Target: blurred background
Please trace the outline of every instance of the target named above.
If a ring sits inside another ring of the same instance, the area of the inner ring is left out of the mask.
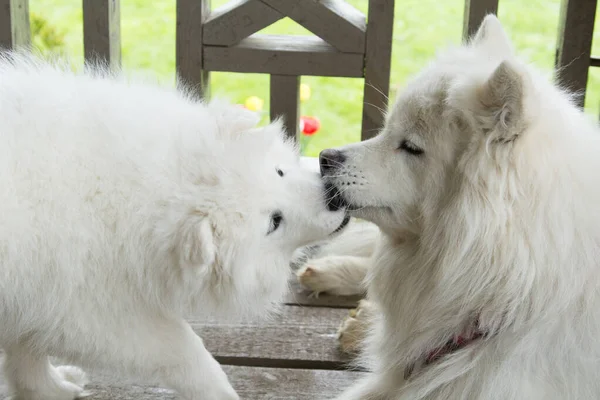
[[[416,72],[434,56],[436,49],[447,45],[460,43],[463,23],[464,0],[396,0],[390,97]],[[159,76],[161,80],[175,84],[175,32],[176,24],[174,0],[121,0],[121,27],[122,61],[124,68],[137,71],[146,71]],[[316,77],[302,77],[302,83],[310,87],[310,97],[301,103],[301,115],[315,117],[320,121],[320,129],[305,142],[304,155],[316,156],[321,149],[360,140],[363,79]],[[498,15],[514,42],[518,52],[528,60],[551,76],[554,62],[560,6],[560,0],[501,0]],[[83,30],[81,0],[30,0],[31,22],[34,46],[46,54],[59,54],[68,56],[75,64],[83,64]],[[269,107],[269,75],[212,72],[211,77],[211,89],[213,94],[243,105],[249,97],[256,97],[265,102],[262,106],[266,121]],[[585,111],[597,116],[600,109],[600,68],[590,68]],[[303,35],[312,34],[286,17],[260,33]],[[600,29],[595,28],[592,55],[600,55]],[[352,5],[367,14],[368,0],[346,0]],[[212,0],[213,8],[221,7],[228,0]]]

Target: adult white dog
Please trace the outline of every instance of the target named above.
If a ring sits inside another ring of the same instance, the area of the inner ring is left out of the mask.
[[[449,399],[490,400],[528,399],[535,400],[600,399],[600,129],[572,103],[570,97],[516,57],[499,20],[489,15],[470,44],[444,52],[408,85],[392,108],[382,134],[368,141],[321,153],[321,167],[327,183],[336,189],[333,202],[353,209],[355,215],[375,223],[383,232],[368,269],[368,305],[355,319],[372,324],[364,354],[372,373],[339,398],[345,400],[445,400]],[[319,276],[323,271],[313,266],[309,275]]]
[[[54,367],[48,361],[49,354],[83,366],[108,367],[111,371],[162,382],[190,400],[221,400],[238,398],[227,377],[182,316],[186,313],[262,313],[286,291],[292,251],[315,240],[322,240],[348,222],[345,212],[326,209],[323,184],[318,174],[301,167],[295,147],[284,141],[279,123],[256,129],[257,117],[244,109],[219,102],[205,105],[171,89],[139,83],[97,71],[81,74],[15,54],[4,54],[0,61],[0,289],[0,345],[6,353],[4,371],[16,400],[71,400],[82,393],[86,378],[80,369],[70,366]]]

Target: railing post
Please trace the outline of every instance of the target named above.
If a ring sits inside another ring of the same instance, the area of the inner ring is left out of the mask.
[[[569,90],[578,94],[577,101],[578,105],[583,107],[585,102],[585,94],[590,63],[591,51],[597,0],[562,0],[555,64],[556,68],[556,78],[558,83]]]
[[[20,47],[29,47],[31,40],[29,14],[28,0],[0,0],[0,48],[9,49]]]
[[[103,63],[112,68],[119,68],[121,63],[120,20],[120,0],[83,0],[83,22],[84,44],[84,54],[86,63]]]
[[[210,85],[210,75],[208,71],[204,70],[203,53],[203,31],[204,23],[208,18],[210,11],[210,0],[177,0],[176,11],[177,18],[176,37],[176,66],[179,85],[192,89],[195,93],[201,97],[208,97]]]
[[[364,82],[363,111],[361,136],[362,140],[368,139],[376,135],[378,130],[382,128],[384,121],[384,110],[387,109],[390,84],[390,73],[394,15],[394,0],[370,0],[369,4],[366,35],[366,41],[364,73],[365,83]]]
[[[467,40],[476,32],[484,17],[489,14],[497,14],[498,10],[498,0],[465,0],[464,8],[463,27],[463,40]]]
[[[270,118],[273,120],[279,117],[283,117],[287,134],[294,139],[298,140],[299,120],[299,97],[300,77],[291,75],[280,75],[272,74],[270,77]]]

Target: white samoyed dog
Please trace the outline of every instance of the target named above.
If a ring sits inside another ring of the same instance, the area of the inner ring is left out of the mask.
[[[367,368],[373,372],[338,398],[342,400],[513,400],[579,400],[600,398],[600,128],[576,107],[569,96],[515,56],[510,42],[497,18],[489,15],[469,44],[443,52],[405,88],[390,111],[382,133],[370,140],[321,153],[321,169],[327,184],[334,189],[332,202],[353,209],[353,215],[375,223],[381,231],[367,269],[368,301],[353,319],[370,328],[363,353]],[[330,271],[343,265],[330,260],[327,270],[311,267],[309,274],[321,284],[340,285],[339,276]],[[356,272],[356,265],[344,266]]]
[[[329,211],[320,175],[302,166],[295,146],[283,139],[281,123],[258,128],[255,114],[224,102],[202,103],[176,90],[134,81],[96,69],[81,74],[28,56],[6,53],[0,58],[0,346],[5,352],[4,371],[13,396],[20,400],[70,400],[82,394],[86,375],[74,366],[55,367],[48,362],[51,355],[78,365],[107,368],[114,372],[163,383],[190,400],[221,400],[238,398],[222,369],[182,317],[190,313],[230,315],[264,312],[286,292],[290,259],[295,249],[339,231],[349,220],[344,211]]]

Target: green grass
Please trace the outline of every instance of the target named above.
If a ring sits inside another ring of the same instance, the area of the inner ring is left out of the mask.
[[[391,83],[394,91],[401,88],[408,78],[426,64],[441,46],[460,43],[463,17],[463,0],[398,0],[396,4],[394,28]],[[123,64],[127,69],[152,71],[167,80],[174,81],[175,67],[175,1],[122,0],[121,4]],[[312,97],[301,108],[302,114],[316,116],[321,120],[322,128],[311,140],[305,153],[315,156],[321,149],[359,140],[360,136],[362,97],[362,80],[345,78],[303,77],[302,82],[311,85]],[[560,0],[500,0],[499,15],[514,41],[518,51],[530,61],[551,74],[554,58],[560,4]],[[81,2],[62,0],[30,0],[30,10],[46,18],[51,25],[65,35],[65,52],[78,63],[83,61],[82,17]],[[265,100],[265,110],[268,110],[268,76],[252,74],[212,73],[212,93],[242,104],[248,96],[256,95]],[[585,110],[597,116],[599,110],[600,90],[600,69],[591,69]],[[293,34],[310,34],[287,18],[266,29],[264,33]],[[366,12],[368,0],[347,0],[361,11]],[[594,37],[594,54],[600,54],[600,30],[596,29]],[[223,5],[227,0],[213,0],[213,6]]]

